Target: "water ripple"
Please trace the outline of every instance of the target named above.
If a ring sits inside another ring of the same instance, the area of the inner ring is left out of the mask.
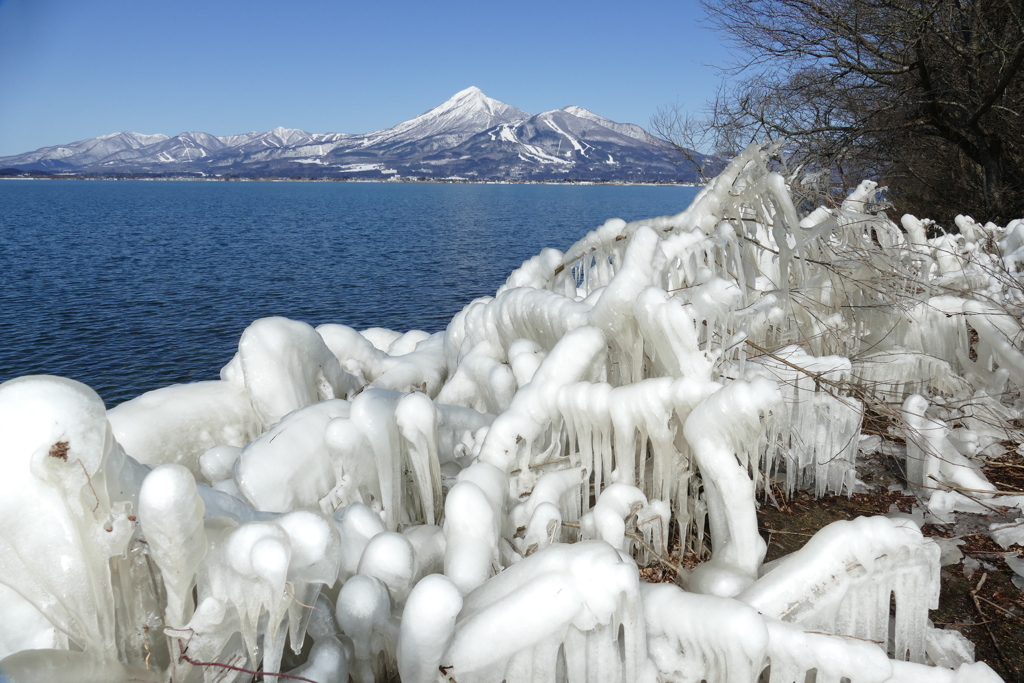
[[[693,188],[582,186],[94,181],[0,181],[0,381],[27,374],[59,374],[88,383],[111,405],[167,384],[215,378],[237,348],[240,333],[255,319],[278,314],[316,325],[334,321],[358,328],[443,330],[452,316],[475,297],[493,294],[512,269],[547,245],[563,249],[611,216],[633,219],[679,212],[696,193]]]

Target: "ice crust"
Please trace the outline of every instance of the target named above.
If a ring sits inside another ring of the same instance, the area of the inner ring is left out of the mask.
[[[927,238],[929,222],[905,215],[898,227],[874,209],[876,186],[866,180],[838,209],[814,208],[801,218],[782,175],[769,169],[765,150],[751,146],[679,214],[630,223],[612,218],[564,252],[547,248],[513,272],[495,295],[470,302],[438,335],[264,318],[248,327],[219,381],[161,388],[108,411],[89,387],[59,377],[24,377],[0,384],[0,672],[18,682],[62,680],[242,681],[251,670],[279,673],[289,646],[303,664],[287,673],[302,680],[365,683],[397,677],[408,683],[738,681],[804,682],[810,672],[826,682],[999,680],[959,635],[931,627],[927,610],[937,607],[940,550],[911,520],[880,517],[837,522],[816,533],[803,548],[768,565],[757,525],[758,495],[772,490],[852,493],[865,399],[898,404],[909,481],[939,517],[994,489],[970,459],[985,456],[1022,410],[1002,397],[1024,384],[1021,326],[1005,312],[1024,303],[1013,286],[1024,251],[1024,220],[1002,228],[958,218],[959,234]],[[636,564],[667,562],[672,528],[698,568],[679,571],[679,585],[642,583]],[[1012,543],[1016,526],[998,536]]]

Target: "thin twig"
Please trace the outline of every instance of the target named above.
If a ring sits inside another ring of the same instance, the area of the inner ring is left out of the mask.
[[[932,622],[936,626],[970,627],[992,623],[1000,620],[991,619],[993,620],[989,620],[980,622]]]
[[[100,505],[100,499],[95,489],[91,480],[91,477],[85,467],[83,462],[79,458],[77,461],[86,477],[89,486],[93,494],[96,499],[96,504],[91,512],[96,512]]]
[[[835,637],[839,637],[853,639],[873,643],[879,645],[885,645],[884,641],[880,641],[843,634],[828,633],[819,631],[805,631],[805,633],[823,635]]]
[[[1014,619],[1019,621],[1024,622],[1024,618],[983,597],[979,595],[976,598],[994,607],[1008,616]]]
[[[752,341],[745,339],[744,341],[756,350],[769,357],[789,367],[805,374],[815,380],[831,386],[837,389],[844,389],[844,383],[831,380],[823,376],[825,374],[831,371],[824,371],[821,373],[814,373],[779,356],[771,352]]]
[[[557,460],[553,460],[529,465],[527,469],[536,469],[544,466],[556,464],[563,464],[571,459],[564,457]],[[510,474],[515,474],[520,473],[523,471],[520,469],[515,469],[510,472]]]
[[[317,683],[311,679],[284,673],[274,673],[263,671],[258,671],[217,662],[203,662],[195,660],[183,653],[179,655],[183,660],[194,666],[209,667],[217,667],[248,674],[255,676],[272,677],[274,676],[294,680],[304,681],[308,683]]]
[[[941,536],[935,537],[945,540],[957,540],[965,538],[981,536],[988,536],[991,531],[999,531],[999,530],[1024,526],[1024,521],[1019,521],[1021,522],[1011,523],[996,529],[992,529],[988,531],[980,531],[951,536]],[[972,554],[981,554],[979,553],[973,552]]]
[[[298,604],[303,607],[317,611],[323,613],[323,610],[313,605],[308,605],[300,601],[294,593],[291,587],[288,583],[285,583],[285,590],[286,594],[294,600]]]
[[[625,536],[629,537],[640,544],[643,548],[663,565],[669,568],[678,575],[680,572],[680,567],[678,564],[672,563],[669,559],[665,558],[647,544],[642,538],[635,534],[630,533],[626,533]]]
[[[974,589],[970,593],[975,606],[984,626],[1003,665],[1008,672],[1012,670],[1017,671],[1009,666],[1008,661],[989,624],[992,621],[987,619],[982,610],[977,594],[987,579],[987,573],[982,575],[982,577]]]
[[[584,259],[589,255],[595,252],[606,245],[603,244],[587,251],[577,260]],[[566,265],[574,265],[575,261],[571,264],[567,264],[563,263],[555,268],[552,275],[558,275],[565,269]],[[620,241],[627,238],[627,235],[617,235],[613,241],[614,242]]]
[[[984,463],[988,467],[1010,468],[1017,469],[1024,469],[1024,466],[1008,463],[1002,463],[990,461],[983,458],[973,458],[979,461]]]
[[[766,527],[761,530],[772,534],[795,535],[805,537],[812,537],[813,534],[797,532],[785,531],[780,530],[772,529]]]
[[[938,479],[933,475],[928,475],[930,479],[934,480],[942,486],[960,492],[990,494],[994,496],[1024,495],[1024,491],[1009,491],[987,490],[983,490],[960,487],[944,482]],[[928,489],[933,487],[924,487]]]

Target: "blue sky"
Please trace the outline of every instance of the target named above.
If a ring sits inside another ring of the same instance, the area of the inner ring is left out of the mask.
[[[646,124],[659,106],[676,102],[697,109],[714,93],[719,75],[705,63],[723,63],[727,57],[718,36],[698,22],[703,13],[695,0],[667,2],[589,0],[585,2],[376,2],[180,0],[0,0],[0,157],[122,130],[173,135],[190,129],[223,135],[287,126],[315,132],[363,133],[392,126],[435,106],[459,90],[475,84],[488,95],[533,113],[575,104],[617,121]]]

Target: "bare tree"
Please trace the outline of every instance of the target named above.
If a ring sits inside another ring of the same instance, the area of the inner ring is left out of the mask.
[[[704,117],[684,109],[679,103],[660,107],[650,121],[650,142],[663,148],[680,163],[692,167],[698,175],[701,183],[706,183],[721,172],[731,155],[727,152],[722,153],[720,141],[721,134],[715,129],[707,124]],[[699,150],[710,150],[709,154]]]
[[[688,127],[707,126],[719,145],[755,139],[786,140],[784,148],[791,164],[843,190],[865,176],[881,177],[903,208],[922,212],[969,210],[978,218],[1004,221],[1024,214],[1024,2],[1013,0],[703,0],[711,22],[734,48],[739,61],[725,68],[726,82],[701,125],[687,120]]]

